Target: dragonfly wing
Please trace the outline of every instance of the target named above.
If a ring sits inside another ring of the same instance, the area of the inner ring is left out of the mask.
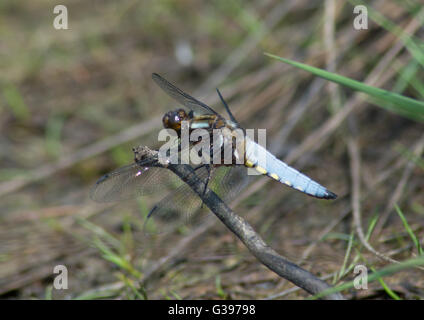
[[[195,112],[199,114],[212,114],[219,115],[213,109],[186,93],[159,75],[153,72],[152,78],[158,86],[162,88],[168,95],[184,106]]]
[[[209,183],[212,190],[223,200],[228,204],[230,202],[249,184],[250,178],[247,173],[247,168],[241,165],[237,165],[233,166],[222,166],[215,169],[213,180]]]
[[[166,233],[182,225],[194,225],[202,221],[208,216],[209,211],[206,207],[201,209],[202,199],[185,183],[176,190],[165,197],[157,204],[153,208],[146,219],[144,226],[144,233],[149,234]],[[242,166],[224,167],[213,168],[208,186],[212,190],[225,201],[231,201],[247,184],[247,177],[246,169]],[[208,177],[208,170],[204,167],[196,170],[197,177],[205,183]]]
[[[171,185],[178,182],[178,178],[170,171],[166,169],[157,167],[146,167],[133,163],[101,177],[92,188],[90,194],[91,199],[98,202],[112,202],[124,200],[144,195],[151,194],[162,189],[168,185]]]
[[[200,209],[202,201],[198,196],[191,188],[188,184],[185,183],[169,194],[154,206],[146,218],[144,225],[144,234],[152,234],[167,233],[182,225],[190,225],[202,219],[203,215],[201,214]],[[198,178],[205,182],[207,178],[207,171],[204,167],[196,171]]]

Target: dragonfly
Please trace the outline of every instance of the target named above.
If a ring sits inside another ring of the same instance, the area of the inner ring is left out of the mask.
[[[234,139],[236,130],[244,131],[233,115],[218,89],[217,92],[229,116],[229,121],[209,106],[186,93],[156,73],[152,73],[152,79],[160,88],[181,105],[179,109],[167,112],[163,117],[162,121],[165,128],[175,130],[180,137],[184,121],[188,124],[189,130],[202,129],[209,130],[211,137],[214,130],[219,130],[218,139],[213,142],[209,156],[221,155],[225,154],[222,149],[226,146],[231,146],[231,163],[213,163],[194,166],[195,173],[204,184],[205,188],[210,188],[220,196],[224,201],[228,201],[235,197],[249,182],[246,169],[252,169],[261,175],[265,175],[287,186],[313,197],[321,199],[335,199],[337,195],[299,171],[280,160],[264,147],[245,135],[240,139]],[[179,178],[168,169],[148,165],[148,163],[136,162],[123,167],[100,178],[93,187],[89,195],[96,202],[110,202],[126,200],[136,197],[160,193],[167,188],[174,190],[157,203],[147,215],[145,225],[145,231],[155,233],[162,230],[167,226],[192,223],[202,219],[203,215],[198,214],[202,201],[187,184],[182,182]]]

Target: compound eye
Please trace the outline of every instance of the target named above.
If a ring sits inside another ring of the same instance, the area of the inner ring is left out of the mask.
[[[173,124],[176,124],[180,122],[181,121],[179,115],[175,114],[173,120]]]
[[[166,113],[162,119],[163,124],[165,128],[171,128],[169,129],[179,130],[180,128],[182,119],[180,117],[178,111],[171,111],[167,113]]]
[[[163,124],[165,128],[168,128],[170,124],[169,123],[169,115],[167,114],[165,114],[162,120]]]

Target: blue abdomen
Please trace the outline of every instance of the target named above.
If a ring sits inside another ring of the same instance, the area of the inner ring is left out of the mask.
[[[261,146],[249,139],[246,139],[246,166],[254,168],[258,172],[266,175],[292,188],[314,197],[326,199],[335,199],[337,196],[326,188],[302,173],[278,159],[271,153]]]

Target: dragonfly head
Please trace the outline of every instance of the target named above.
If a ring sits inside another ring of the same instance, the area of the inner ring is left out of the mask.
[[[177,109],[179,110],[171,111],[167,112],[163,117],[162,121],[165,128],[169,128],[178,131],[181,129],[181,122],[189,119],[189,117],[184,109]]]

